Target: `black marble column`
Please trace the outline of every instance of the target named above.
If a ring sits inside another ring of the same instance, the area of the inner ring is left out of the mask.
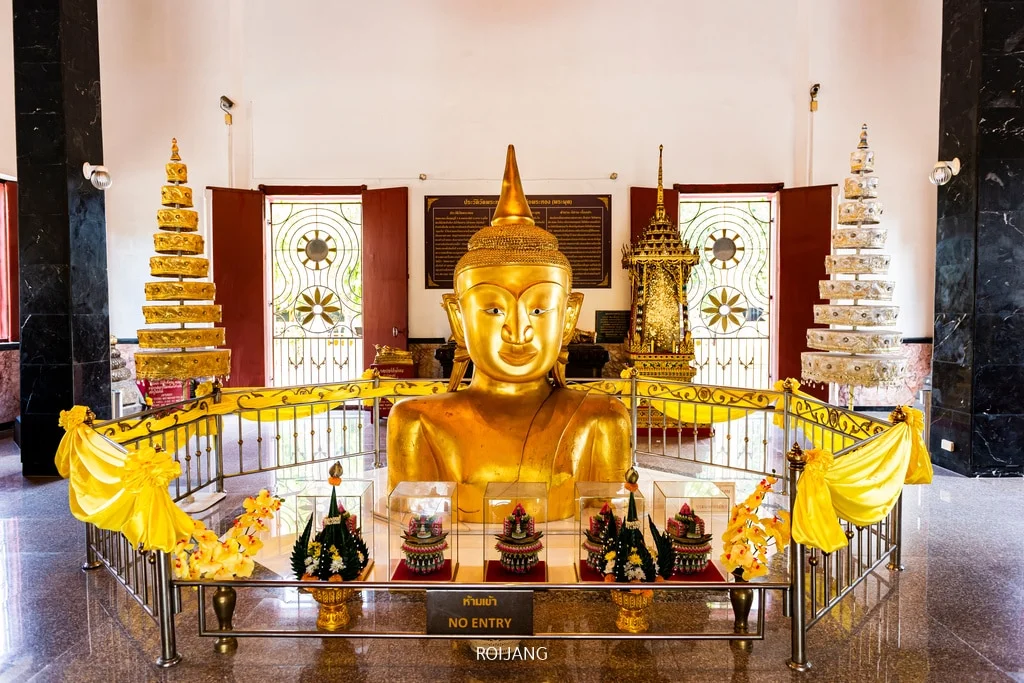
[[[21,370],[21,450],[24,475],[55,474],[53,459],[62,432],[58,425],[59,412],[76,404],[89,405],[99,417],[110,417],[109,329],[104,198],[82,175],[83,162],[102,163],[100,87],[96,0],[13,0],[17,164],[19,188],[19,246]]]
[[[964,165],[960,175],[938,190],[931,450],[935,463],[965,474],[990,476],[1019,475],[1024,471],[1024,1],[944,0],[939,159],[948,160],[958,156]],[[944,440],[953,444],[952,451],[941,448]]]

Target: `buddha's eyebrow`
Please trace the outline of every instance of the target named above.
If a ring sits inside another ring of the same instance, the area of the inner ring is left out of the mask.
[[[565,287],[562,283],[551,280],[543,280],[531,283],[522,289],[518,291],[509,287],[505,284],[485,280],[474,284],[467,288],[464,293],[467,293],[475,288],[483,286],[492,286],[503,290],[517,297],[521,296],[534,287],[547,284],[552,284],[561,287]]]

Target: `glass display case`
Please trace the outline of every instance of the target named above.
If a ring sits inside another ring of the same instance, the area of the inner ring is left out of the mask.
[[[603,545],[608,531],[608,523],[613,515],[619,530],[628,512],[629,492],[623,483],[577,482],[575,491],[576,503],[575,527],[574,564],[577,581],[603,581],[605,564]],[[643,534],[647,537],[646,501],[638,490],[635,495],[638,519],[642,522]]]
[[[484,496],[484,525],[483,550],[484,582],[543,582],[547,580],[547,539],[545,535],[548,512],[547,484],[537,482],[492,482],[487,484]]]
[[[454,482],[404,481],[398,483],[388,498],[389,560],[389,578],[393,581],[453,581],[458,571],[458,534],[454,523],[457,507],[457,487]]]
[[[722,547],[721,536],[728,524],[730,499],[715,483],[706,481],[655,481],[653,488],[653,519],[671,539],[676,553],[675,570],[669,581],[725,581],[725,576],[718,562]]]
[[[370,577],[375,562],[374,551],[375,547],[373,510],[374,492],[372,480],[352,479],[345,479],[335,487],[339,511],[346,511],[356,519],[354,525],[369,550],[370,560],[364,573]],[[328,512],[332,486],[326,484],[318,484],[308,487],[295,498],[296,516],[300,523],[300,529],[312,514],[313,521],[312,526],[314,534],[323,527],[323,521]]]

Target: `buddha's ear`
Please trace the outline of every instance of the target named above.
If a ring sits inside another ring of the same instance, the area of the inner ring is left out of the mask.
[[[469,359],[468,350],[466,346],[463,322],[457,296],[453,293],[442,295],[442,305],[448,317],[453,337],[456,343],[456,348],[454,356],[452,373],[449,379],[448,391],[456,391],[460,386],[468,367]]]
[[[568,297],[566,313],[563,330],[562,346],[568,345],[572,338],[581,312],[584,296],[582,292],[571,292]]]
[[[458,302],[458,297],[453,293],[442,294],[442,305],[447,315],[454,339],[458,347],[465,347],[465,336],[461,313]]]

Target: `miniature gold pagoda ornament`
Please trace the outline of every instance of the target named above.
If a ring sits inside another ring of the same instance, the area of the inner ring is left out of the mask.
[[[480,229],[469,241],[469,249],[455,267],[454,293],[443,296],[456,347],[449,393],[407,398],[395,405],[388,420],[389,491],[403,481],[457,481],[459,521],[483,521],[483,495],[488,482],[542,482],[548,486],[548,519],[564,519],[573,514],[575,481],[616,481],[630,461],[630,417],[622,402],[611,396],[566,387],[565,364],[584,296],[571,290],[572,270],[554,235],[536,225],[520,181],[514,149],[508,146],[502,190],[491,224]],[[475,371],[468,387],[460,386],[470,359]],[[532,512],[541,523],[543,511]]]
[[[168,185],[163,186],[161,192],[162,208],[157,211],[158,233],[154,234],[156,256],[150,258],[150,273],[167,281],[145,283],[146,300],[157,304],[142,306],[146,324],[165,326],[138,330],[140,350],[135,354],[136,374],[138,380],[188,380],[226,377],[230,371],[230,350],[213,348],[225,344],[225,329],[205,325],[221,322],[221,306],[211,303],[185,303],[214,301],[215,283],[196,281],[209,275],[209,260],[203,257],[204,241],[198,231],[198,214],[192,207],[192,189],[184,185],[187,180],[187,165],[181,162],[176,139],[172,139],[172,154],[165,168]]]
[[[893,384],[901,380],[906,370],[906,359],[902,352],[902,333],[891,328],[896,322],[898,307],[891,304],[895,282],[878,278],[887,274],[891,256],[880,252],[886,244],[887,230],[879,226],[883,208],[878,199],[878,178],[874,176],[874,152],[868,147],[867,126],[863,125],[858,146],[851,156],[851,177],[846,178],[843,186],[845,200],[838,205],[838,225],[832,232],[832,254],[826,257],[826,269],[831,278],[819,282],[820,297],[831,302],[814,306],[814,323],[821,325],[829,325],[829,329],[815,328],[807,330],[807,344],[813,351],[802,353],[802,376],[806,381],[849,386],[849,400],[852,408],[854,387],[872,387]]]
[[[626,339],[628,363],[642,376],[690,382],[696,374],[694,366],[694,347],[688,319],[687,284],[692,269],[700,258],[681,237],[678,227],[667,215],[664,202],[662,159],[663,146],[659,146],[659,160],[656,210],[640,240],[623,248],[622,267],[628,271],[631,288],[631,305],[630,326]]]

